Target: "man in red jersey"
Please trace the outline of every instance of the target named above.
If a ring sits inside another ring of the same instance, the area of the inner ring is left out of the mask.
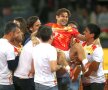
[[[58,49],[58,50],[62,51],[62,59],[58,59],[58,61],[59,63],[64,65],[65,66],[67,71],[70,71],[70,68],[67,62],[65,61],[67,60],[63,60],[67,57],[68,57],[67,51],[68,52],[69,52],[71,39],[73,37],[75,37],[81,40],[85,40],[85,37],[79,33],[77,29],[75,28],[70,27],[72,26],[67,26],[68,20],[71,15],[70,11],[69,10],[65,8],[63,8],[59,9],[56,13],[56,21],[58,22],[54,23],[49,23],[45,25],[50,26],[51,26],[53,31],[54,41],[53,39],[52,45]],[[65,90],[66,87],[66,90],[72,90],[70,83],[71,83],[70,78],[66,78],[70,76],[66,75],[69,73],[65,73],[65,74],[61,76],[62,75],[58,75],[58,84],[59,90]],[[65,54],[63,57],[64,52]]]

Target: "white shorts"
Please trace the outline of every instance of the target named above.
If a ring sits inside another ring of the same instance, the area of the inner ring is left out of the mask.
[[[66,51],[63,51],[66,57],[66,60],[69,61],[70,61],[70,57],[69,54],[70,50]]]

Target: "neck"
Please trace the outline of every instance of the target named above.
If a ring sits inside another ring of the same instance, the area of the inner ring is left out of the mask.
[[[94,41],[94,39],[91,39],[87,40],[87,45],[91,45]]]
[[[42,43],[46,43],[51,44],[52,42],[52,40],[47,40],[49,41],[44,42],[41,40]]]
[[[3,38],[9,40],[7,41],[11,42],[11,40],[10,36],[6,35],[4,35]]]

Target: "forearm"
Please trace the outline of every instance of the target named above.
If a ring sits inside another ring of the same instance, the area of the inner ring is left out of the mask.
[[[88,62],[86,63],[84,64],[86,65],[82,64],[82,68],[83,74],[86,78],[87,77],[90,75],[91,75],[91,74],[94,70],[93,66],[94,67],[96,67],[95,64],[92,63],[92,62]]]
[[[76,37],[76,38],[82,41],[86,41],[86,37],[84,35],[80,34]]]
[[[55,72],[62,68],[62,65],[58,65],[54,66],[54,68],[51,68],[51,72]]]
[[[35,71],[34,69],[34,65],[33,60],[31,64],[31,69],[28,74],[29,77],[34,75]]]

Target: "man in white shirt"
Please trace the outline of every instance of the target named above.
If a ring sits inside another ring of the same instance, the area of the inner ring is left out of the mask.
[[[34,78],[33,80],[34,76],[35,75],[30,74],[32,68],[32,64],[33,60],[32,57],[33,45],[33,41],[31,40],[29,41],[28,42],[22,49],[19,59],[19,63],[17,68],[15,72],[14,73],[14,81],[15,89],[18,90],[34,90]]]
[[[52,33],[52,29],[50,27],[46,26],[41,26],[38,31],[37,34],[38,34],[41,41],[41,43],[34,47],[33,50],[33,56],[34,66],[35,74],[34,78],[35,86],[35,90],[58,90],[57,85],[56,72],[59,68],[60,70],[60,66],[57,65],[57,52],[55,48],[51,45],[51,43],[53,39]]]
[[[3,38],[0,39],[0,90],[14,90],[14,88],[12,78],[12,74],[16,68],[17,66],[17,60],[15,60],[16,55],[15,54],[13,45],[11,44],[14,40],[15,39],[15,35],[18,35],[20,31],[19,27],[14,23],[10,22],[6,24]]]
[[[86,42],[85,42],[82,44],[85,50],[88,62],[91,63],[89,67],[83,74],[82,80],[83,86],[83,90],[104,90],[105,80],[105,78],[103,70],[103,64],[102,66],[103,60],[103,51],[101,46],[94,43],[95,40],[99,37],[100,33],[100,29],[97,25],[93,24],[88,24],[85,29],[84,32],[84,34],[86,38]]]
[[[32,57],[32,52],[34,44],[38,44],[35,42],[38,42],[39,39],[35,37],[37,36],[35,35],[38,30],[39,26],[40,28],[41,23],[38,17],[36,16],[32,16],[30,17],[29,17],[27,21],[28,29],[30,29],[31,35],[31,37],[30,37],[25,41],[24,46],[22,49],[19,59],[19,63],[17,68],[15,72],[14,73],[14,80],[15,90],[35,90],[34,87],[35,87],[34,84],[34,76],[32,72],[31,74],[32,64],[32,60],[33,62]]]

